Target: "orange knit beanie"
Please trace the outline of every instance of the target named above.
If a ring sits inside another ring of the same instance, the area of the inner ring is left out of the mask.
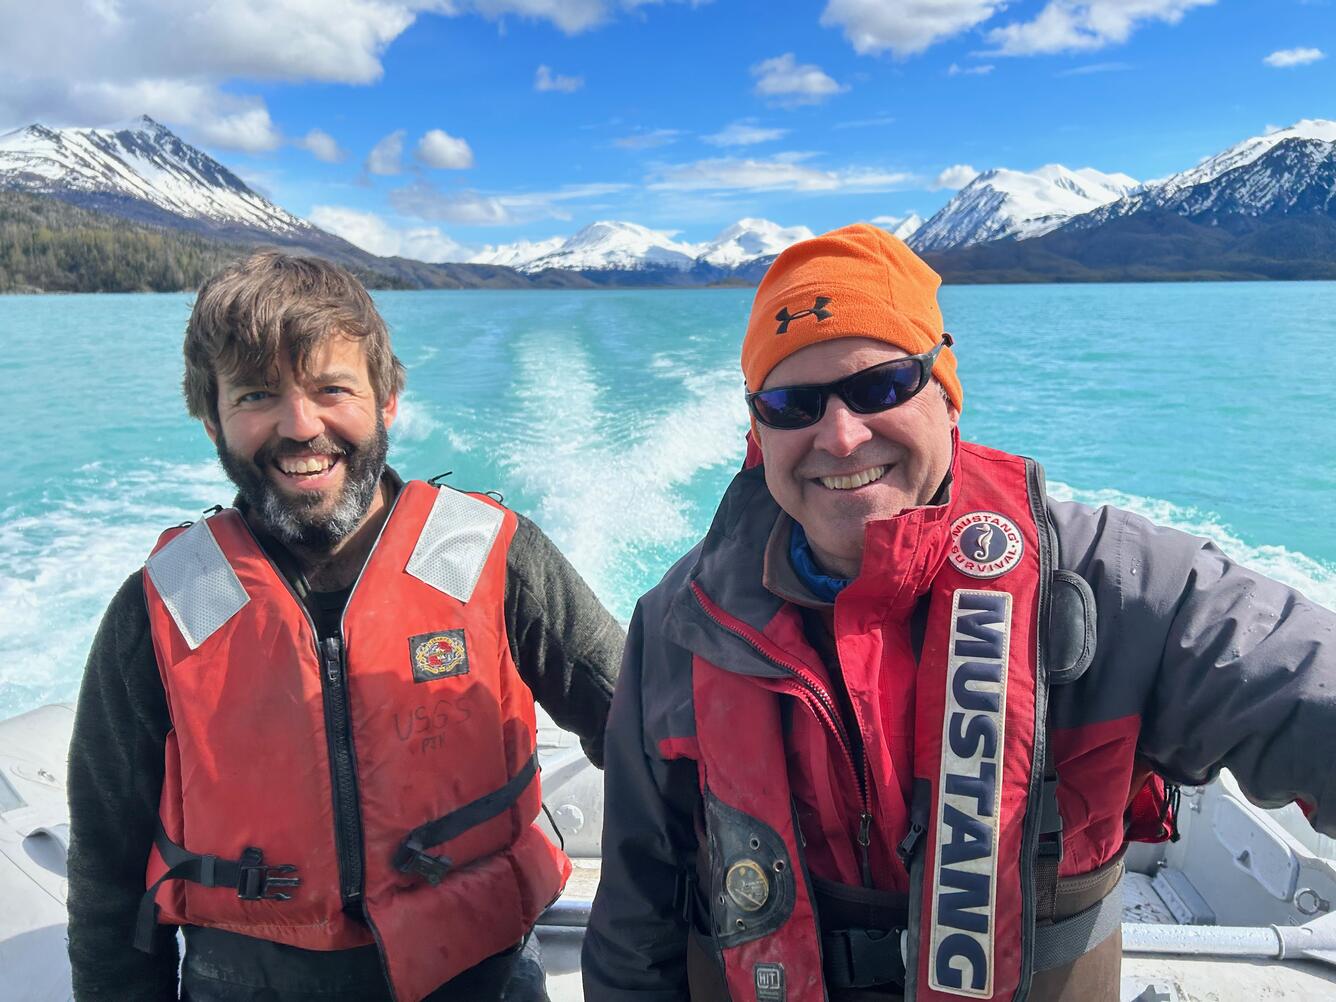
[[[775,259],[757,289],[740,357],[748,391],[758,390],[777,363],[808,345],[843,337],[865,337],[886,342],[912,355],[927,352],[942,339],[943,323],[936,297],[941,278],[900,240],[876,226],[859,223],[790,246]],[[945,347],[937,357],[932,373],[958,411],[963,409],[963,394],[952,349]]]

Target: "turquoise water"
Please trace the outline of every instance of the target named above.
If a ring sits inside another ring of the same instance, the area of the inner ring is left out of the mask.
[[[1336,608],[1336,283],[948,288],[942,296],[948,327],[956,335],[967,401],[961,428],[972,439],[1040,458],[1057,496],[1121,504],[1168,524],[1213,537],[1231,554]],[[751,297],[749,290],[598,292],[402,292],[377,295],[410,376],[393,441],[391,460],[405,475],[424,477],[450,470],[455,486],[495,490],[546,528],[617,615],[627,618],[636,598],[703,532],[723,488],[740,462],[746,422],[736,355]],[[87,649],[104,605],[121,581],[142,562],[159,531],[232,496],[203,431],[186,417],[180,397],[180,340],[190,303],[188,295],[0,297],[0,428],[7,429],[7,469],[0,487],[0,717],[74,695]]]

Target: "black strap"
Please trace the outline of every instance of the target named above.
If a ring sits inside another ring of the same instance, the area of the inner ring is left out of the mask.
[[[512,807],[528,787],[540,768],[536,750],[518,773],[503,786],[411,831],[396,853],[393,864],[401,872],[420,875],[435,887],[453,864],[447,856],[431,856],[426,849],[456,839],[465,832],[498,816]]]
[[[158,888],[166,881],[176,879],[188,880],[206,887],[227,887],[236,889],[238,897],[244,900],[291,900],[291,893],[273,888],[295,888],[300,885],[296,866],[287,864],[275,866],[264,865],[262,850],[249,846],[238,860],[219,859],[216,855],[193,853],[171,840],[160,821],[153,841],[168,869],[143,895],[138,911],[134,941],[135,948],[150,954],[154,952],[155,945],[153,933],[159,911],[155,899]]]
[[[843,988],[868,988],[884,985],[904,985],[905,970],[901,947],[901,929],[879,930],[855,928],[831,931],[822,935],[823,972],[828,986]]]

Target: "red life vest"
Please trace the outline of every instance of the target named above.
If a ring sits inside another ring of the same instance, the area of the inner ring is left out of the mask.
[[[1023,459],[960,442],[949,555],[933,578],[922,652],[916,668],[908,644],[884,643],[881,658],[911,660],[891,667],[915,676],[913,766],[915,795],[909,837],[900,845],[909,867],[910,909],[905,955],[906,999],[1013,998],[1029,984],[1034,950],[1034,876],[1041,835],[1056,831],[1040,806],[1054,791],[1045,789],[1044,720],[1047,692],[1037,637],[1053,567],[1042,484]],[[839,734],[838,709],[808,668],[773,638],[730,616],[694,583],[695,596],[709,617],[747,642],[779,670],[771,676],[745,675],[693,658],[693,697],[709,862],[707,911],[732,999],[765,1002],[816,1002],[826,999],[821,936],[805,866],[786,761],[785,731],[776,692],[796,698]],[[865,791],[862,845],[876,807]],[[857,773],[850,753],[847,782],[866,786],[874,779]],[[900,799],[899,788],[877,794]],[[900,956],[899,943],[882,946]]]
[[[153,642],[174,728],[167,738],[160,834],[148,865],[145,916],[157,890],[162,922],[214,927],[311,950],[338,950],[376,942],[397,1000],[414,1002],[480,961],[518,942],[564,886],[571,864],[533,823],[541,807],[533,697],[513,665],[504,620],[506,558],[516,516],[488,498],[410,481],[400,493],[344,609],[340,639],[319,641],[305,609],[234,509],[162,535],[144,574]]]

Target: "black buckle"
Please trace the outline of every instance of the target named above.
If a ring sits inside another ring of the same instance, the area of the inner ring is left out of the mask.
[[[451,860],[447,857],[436,857],[427,853],[424,846],[417,839],[409,839],[402,844],[394,857],[393,864],[398,871],[423,877],[433,886],[438,885],[452,866]]]
[[[290,900],[292,895],[284,891],[270,890],[277,887],[294,888],[300,885],[300,878],[282,875],[298,872],[295,865],[287,864],[270,866],[263,864],[263,851],[254,847],[247,847],[240,857],[237,889],[238,897],[243,900]]]
[[[843,945],[848,957],[848,983],[840,986],[852,988],[869,988],[881,985],[892,984],[902,985],[906,977],[900,942],[902,931],[898,929],[878,930],[856,928],[835,931],[834,935]]]

